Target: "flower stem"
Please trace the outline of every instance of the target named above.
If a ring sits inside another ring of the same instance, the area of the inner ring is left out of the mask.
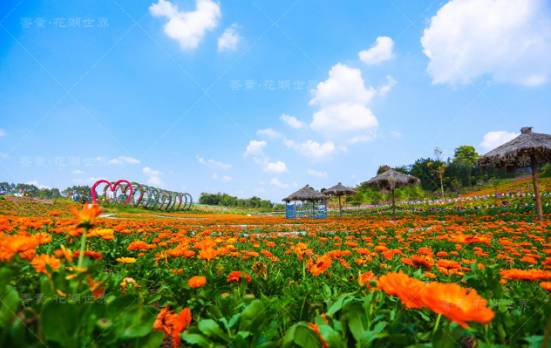
[[[86,245],[86,241],[88,229],[89,228],[85,227],[83,233],[81,237],[81,241],[80,250],[79,254],[78,265],[77,265],[79,269],[82,269],[84,258],[84,254]]]
[[[433,333],[432,331],[433,336],[435,335],[438,330],[442,315],[443,314],[438,314],[435,325],[433,329]]]

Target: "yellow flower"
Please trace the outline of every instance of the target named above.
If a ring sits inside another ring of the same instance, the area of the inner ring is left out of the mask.
[[[136,262],[136,258],[130,257],[120,257],[116,259],[117,262],[127,264],[134,263]]]

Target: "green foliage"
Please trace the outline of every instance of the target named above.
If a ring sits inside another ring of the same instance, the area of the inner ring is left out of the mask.
[[[246,199],[239,198],[225,193],[216,193],[212,194],[203,192],[199,199],[199,204],[214,205],[218,205],[228,207],[260,208],[273,208],[274,204],[268,200],[264,200],[258,197],[254,196],[250,198]]]

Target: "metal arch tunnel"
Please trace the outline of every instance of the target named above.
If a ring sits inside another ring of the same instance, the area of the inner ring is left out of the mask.
[[[192,207],[193,201],[191,194],[184,192],[178,192],[170,191],[126,180],[109,181],[104,179],[100,179],[95,182],[90,190],[90,195],[92,203],[97,203],[98,200],[112,204],[127,205],[149,209],[168,211],[188,210]],[[100,193],[98,196],[98,189]]]

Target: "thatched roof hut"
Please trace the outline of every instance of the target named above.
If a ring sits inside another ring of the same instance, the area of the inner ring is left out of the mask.
[[[517,168],[531,165],[531,159],[534,158],[538,164],[542,163],[551,162],[551,135],[540,133],[532,133],[532,127],[523,127],[519,136],[508,142],[492,150],[479,158],[478,163],[482,166],[511,167]]]
[[[338,184],[327,189],[322,192],[326,195],[339,197],[338,198],[339,208],[339,214],[342,215],[342,207],[341,196],[355,193],[356,191],[352,188],[345,186],[340,182]]]
[[[537,218],[543,220],[543,211],[539,189],[538,181],[537,166],[542,163],[551,162],[551,135],[532,132],[532,127],[523,127],[519,136],[480,157],[478,161],[479,165],[483,167],[490,167],[488,166],[515,168],[524,167],[529,165],[531,167],[533,184],[534,188]]]
[[[416,177],[406,174],[400,172],[393,169],[390,169],[374,177],[366,182],[370,186],[372,186],[392,191],[397,188],[410,185],[414,185],[420,183],[420,180]]]
[[[352,194],[356,192],[355,189],[345,186],[340,182],[338,184],[327,189],[323,192],[327,195],[329,195],[338,196],[348,194]]]
[[[316,190],[310,186],[307,185],[282,200],[286,202],[295,201],[312,201],[310,202],[318,201],[322,201],[326,199],[326,196],[322,193]]]
[[[366,182],[367,185],[383,189],[390,190],[392,195],[392,202],[393,216],[395,213],[396,206],[395,203],[395,189],[401,187],[418,184],[421,181],[416,177],[402,173],[393,169],[389,169],[384,172],[374,177]]]

